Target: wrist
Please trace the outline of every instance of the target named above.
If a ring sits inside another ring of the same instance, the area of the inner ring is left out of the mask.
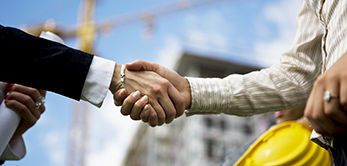
[[[182,89],[181,94],[185,99],[185,109],[190,109],[191,105],[191,91],[189,82],[187,78],[183,77],[184,84],[183,85]]]
[[[123,65],[119,64],[116,64],[114,70],[110,86],[109,85],[109,90],[114,94],[117,90],[121,80],[121,66]]]

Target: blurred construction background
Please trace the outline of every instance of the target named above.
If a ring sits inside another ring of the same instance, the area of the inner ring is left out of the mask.
[[[295,34],[295,20],[303,1],[269,0],[260,1],[250,0],[246,1],[228,0],[134,0],[122,1],[100,0],[78,0],[43,1],[35,0],[33,1],[5,1],[0,6],[0,24],[20,28],[34,35],[38,36],[42,30],[54,32],[63,38],[67,45],[123,64],[139,59],[153,61],[172,69],[185,76],[222,77],[232,73],[245,73],[263,68],[279,62],[279,55],[288,49]],[[100,110],[84,102],[76,102],[56,94],[48,93],[46,106],[47,110],[35,127],[29,130],[24,136],[27,148],[27,155],[23,160],[6,162],[6,165],[29,165],[44,166],[48,165],[91,166],[97,165],[110,166],[163,166],[176,165],[203,166],[218,165],[223,159],[227,152],[258,136],[274,123],[271,113],[249,117],[239,117],[227,115],[197,115],[190,117],[181,116],[171,124],[153,128],[139,121],[135,122],[119,113],[119,107],[114,106],[111,93],[108,96]]]

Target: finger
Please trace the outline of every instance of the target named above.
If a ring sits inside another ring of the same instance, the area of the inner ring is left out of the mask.
[[[148,96],[146,95],[142,97],[141,98],[141,99],[136,101],[131,111],[130,115],[133,120],[139,120],[143,118],[140,118],[140,114],[142,109],[144,109],[144,108],[148,102]]]
[[[326,131],[321,125],[317,119],[324,115],[324,109],[323,111],[324,106],[323,99],[322,101],[322,96],[316,94],[324,92],[322,88],[316,88],[319,87],[323,87],[321,86],[316,86],[317,82],[315,82],[314,86],[308,99],[305,110],[304,114],[306,118],[310,121],[311,127],[319,133],[327,133]]]
[[[165,117],[165,123],[167,123],[167,124],[172,122],[176,115],[176,110],[172,103],[172,102],[168,96],[164,96],[164,97],[159,99],[159,102],[163,109],[164,109],[166,119]]]
[[[126,98],[127,92],[123,87],[122,89],[118,90],[114,95],[114,102],[116,106],[121,106],[125,98]]]
[[[28,128],[34,125],[36,122],[38,118],[36,118],[28,108],[23,104],[15,100],[5,100],[5,105],[9,108],[18,111],[18,112],[21,116],[28,126]]]
[[[156,71],[157,67],[158,67],[156,63],[155,63],[141,60],[137,60],[131,63],[126,64],[126,68],[129,70],[138,71],[143,70],[152,71]]]
[[[155,103],[151,103],[154,108],[157,112],[158,118],[158,124],[161,125],[164,123],[170,123],[175,118],[176,114],[176,110],[171,100],[168,95],[168,91],[169,87],[174,88],[172,84],[168,81],[164,79],[160,84],[165,86],[160,86],[160,88],[153,87],[154,91],[158,97],[158,100],[159,106],[156,107]],[[162,87],[167,87],[163,89]],[[158,108],[161,107],[161,109]]]
[[[6,93],[10,92],[14,84],[12,83],[6,83],[6,89],[5,93]]]
[[[347,117],[345,113],[341,109],[339,101],[341,101],[336,97],[341,96],[339,94],[339,83],[336,81],[331,81],[331,82],[327,88],[328,92],[333,96],[336,96],[334,97],[333,97],[328,101],[324,101],[324,111],[325,115],[334,121],[338,122],[336,123],[346,125],[347,123]],[[324,93],[327,92],[326,90]]]
[[[173,103],[176,110],[176,113],[175,118],[179,117],[180,116],[184,113],[185,107],[185,100],[184,98],[175,87],[171,86],[169,86],[168,89],[168,95],[169,95],[171,100]]]
[[[148,119],[151,111],[150,108],[150,104],[146,104],[142,111],[141,110],[140,116],[141,120],[146,123],[148,122]]]
[[[155,100],[150,102],[156,113],[157,119],[157,125],[161,126],[162,125],[165,123],[166,119],[166,115],[162,107],[158,102],[158,101]],[[152,116],[151,118],[152,114],[151,112],[150,116],[151,115],[149,120],[150,122],[152,117],[153,118]],[[153,119],[152,121],[154,121]]]
[[[32,113],[38,120],[40,116],[40,112],[37,109],[35,103],[31,97],[26,94],[24,94],[20,92],[14,91],[10,91],[12,92],[8,94],[7,100],[15,100],[19,102],[30,110],[31,114]]]
[[[132,108],[135,103],[140,97],[140,91],[136,91],[132,93],[131,93],[124,101],[121,108],[121,113],[124,115],[129,115],[131,112]]]
[[[148,119],[148,124],[152,127],[154,127],[158,125],[158,118],[157,113],[154,109],[152,105],[148,104],[150,105],[148,105],[150,109],[149,109],[150,111]]]
[[[22,94],[23,95],[22,98],[18,98],[18,100],[24,104],[32,111],[35,116],[35,117],[39,118],[40,116],[40,112],[37,112],[36,109],[37,109],[36,106],[35,102],[36,102],[37,99],[42,96],[41,93],[43,93],[45,97],[45,91],[40,91],[37,89],[21,85],[17,84],[15,84],[12,88],[12,92],[18,92]],[[30,96],[31,100],[34,102],[34,105],[26,96],[24,99],[24,95]]]
[[[311,116],[314,120],[314,122],[312,124],[313,128],[319,133],[327,135],[333,135],[334,132],[335,134],[335,126],[334,121],[325,114],[325,102],[323,99],[323,95],[324,91],[321,85],[320,87],[316,88],[317,90],[315,91],[314,98],[314,102],[312,116]]]
[[[35,102],[41,95],[40,91],[34,88],[24,86],[22,85],[16,84],[12,87],[12,91],[16,91],[30,96]]]

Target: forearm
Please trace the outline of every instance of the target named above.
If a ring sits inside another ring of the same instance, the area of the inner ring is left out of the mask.
[[[243,116],[247,116],[272,111],[277,111],[304,105],[311,89],[315,78],[319,73],[319,68],[303,68],[297,67],[295,71],[292,67],[288,67],[282,64],[263,70],[254,72],[244,75],[231,75],[223,79],[215,78],[208,79],[198,78],[187,78],[190,82],[192,94],[191,108],[187,113],[187,115],[200,114],[217,114],[222,113]]]
[[[24,32],[14,28],[0,26],[0,46],[2,51],[1,58],[4,63],[0,66],[0,70],[5,71],[1,75],[1,80],[7,82],[17,83],[41,89],[46,89],[74,99],[79,100],[84,83],[91,63],[93,58],[93,55],[67,47],[61,44],[30,35]]]
[[[322,36],[324,35],[320,21],[305,3],[298,18],[298,29],[291,49],[281,56],[281,63],[270,68],[244,75],[231,75],[223,79],[212,79],[207,81],[201,80],[189,79],[192,92],[192,106],[187,115],[199,114],[222,113],[245,116],[263,112],[280,110],[304,105],[308,97],[314,81],[321,72],[322,57],[322,53],[320,49]]]

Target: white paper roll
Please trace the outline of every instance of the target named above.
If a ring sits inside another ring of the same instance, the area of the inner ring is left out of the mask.
[[[0,82],[0,103],[1,101],[0,110],[0,155],[1,155],[9,142],[14,133],[18,126],[21,120],[21,118],[20,114],[16,111],[10,109],[6,107],[3,100],[5,93],[4,94],[6,86],[5,85],[3,82]]]

